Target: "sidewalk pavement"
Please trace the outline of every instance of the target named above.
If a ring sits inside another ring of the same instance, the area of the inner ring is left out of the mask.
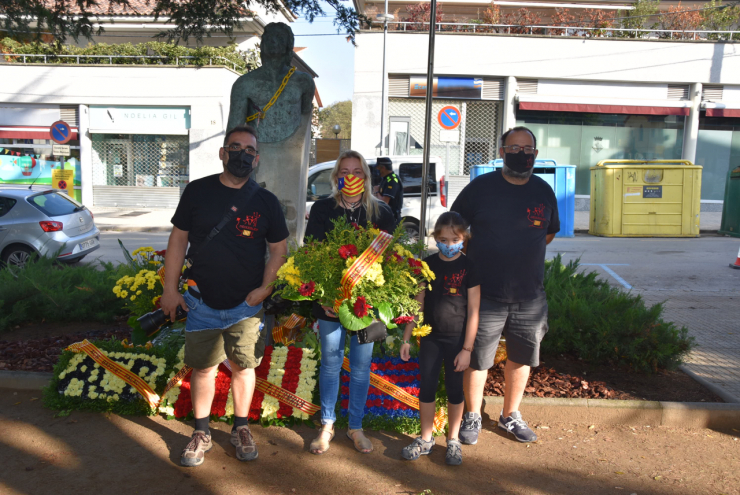
[[[102,231],[168,232],[173,228],[170,221],[175,211],[174,209],[149,209],[145,208],[133,209],[94,207],[89,208],[94,213],[96,226]],[[715,233],[720,227],[722,212],[702,212],[700,219],[700,232],[705,233]],[[589,226],[589,211],[576,211],[574,218],[574,231],[587,234]]]

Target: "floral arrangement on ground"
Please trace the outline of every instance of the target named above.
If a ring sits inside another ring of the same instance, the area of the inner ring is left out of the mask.
[[[278,270],[277,291],[283,298],[290,300],[314,300],[325,306],[334,308],[345,328],[351,331],[361,330],[377,319],[383,321],[390,330],[419,313],[419,303],[412,297],[422,289],[420,283],[432,280],[435,276],[424,262],[417,259],[406,242],[407,235],[400,225],[392,235],[380,236],[381,232],[370,225],[364,228],[340,218],[334,222],[334,226],[322,243],[309,238],[304,246],[293,249],[285,264]]]

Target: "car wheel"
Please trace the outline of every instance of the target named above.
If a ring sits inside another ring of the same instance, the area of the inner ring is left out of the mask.
[[[416,223],[409,221],[403,222],[403,227],[413,242],[417,242],[419,239],[419,227]]]
[[[15,246],[7,249],[3,256],[3,262],[5,266],[22,269],[31,261],[33,252],[32,250],[24,246]]]

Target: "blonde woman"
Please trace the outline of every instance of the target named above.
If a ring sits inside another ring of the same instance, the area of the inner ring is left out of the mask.
[[[325,240],[327,232],[333,229],[332,220],[344,216],[348,222],[364,227],[369,222],[379,229],[391,232],[395,226],[395,220],[392,212],[386,204],[373,197],[370,170],[361,153],[352,150],[341,153],[331,174],[332,196],[318,201],[312,206],[305,236],[320,241]],[[321,344],[321,364],[319,381],[321,404],[322,426],[317,437],[310,445],[310,452],[321,455],[329,449],[329,443],[334,436],[335,408],[339,390],[339,376],[344,356],[346,331],[341,325],[332,308],[314,303],[313,316],[318,319]],[[362,431],[362,423],[368,392],[373,343],[359,344],[356,336],[352,335],[350,341],[350,362],[351,368],[349,392],[349,429],[347,434],[359,452],[370,453],[373,447]]]

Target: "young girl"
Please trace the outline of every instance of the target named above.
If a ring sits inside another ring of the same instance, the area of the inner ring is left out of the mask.
[[[478,326],[480,298],[480,283],[471,261],[462,253],[463,243],[468,238],[467,225],[457,212],[447,212],[439,216],[433,234],[440,252],[424,259],[436,276],[430,287],[416,295],[424,315],[424,323],[432,327],[431,334],[421,338],[419,357],[421,381],[419,398],[420,402],[421,435],[401,452],[406,460],[416,460],[422,455],[429,454],[434,444],[433,433],[433,423],[435,412],[435,399],[441,366],[445,364],[445,382],[448,398],[448,429],[446,461],[447,465],[460,465],[462,461],[461,444],[457,438],[464,410],[463,382],[464,370],[468,368]],[[409,360],[410,342],[415,324],[411,322],[406,326],[400,353],[404,361]]]

